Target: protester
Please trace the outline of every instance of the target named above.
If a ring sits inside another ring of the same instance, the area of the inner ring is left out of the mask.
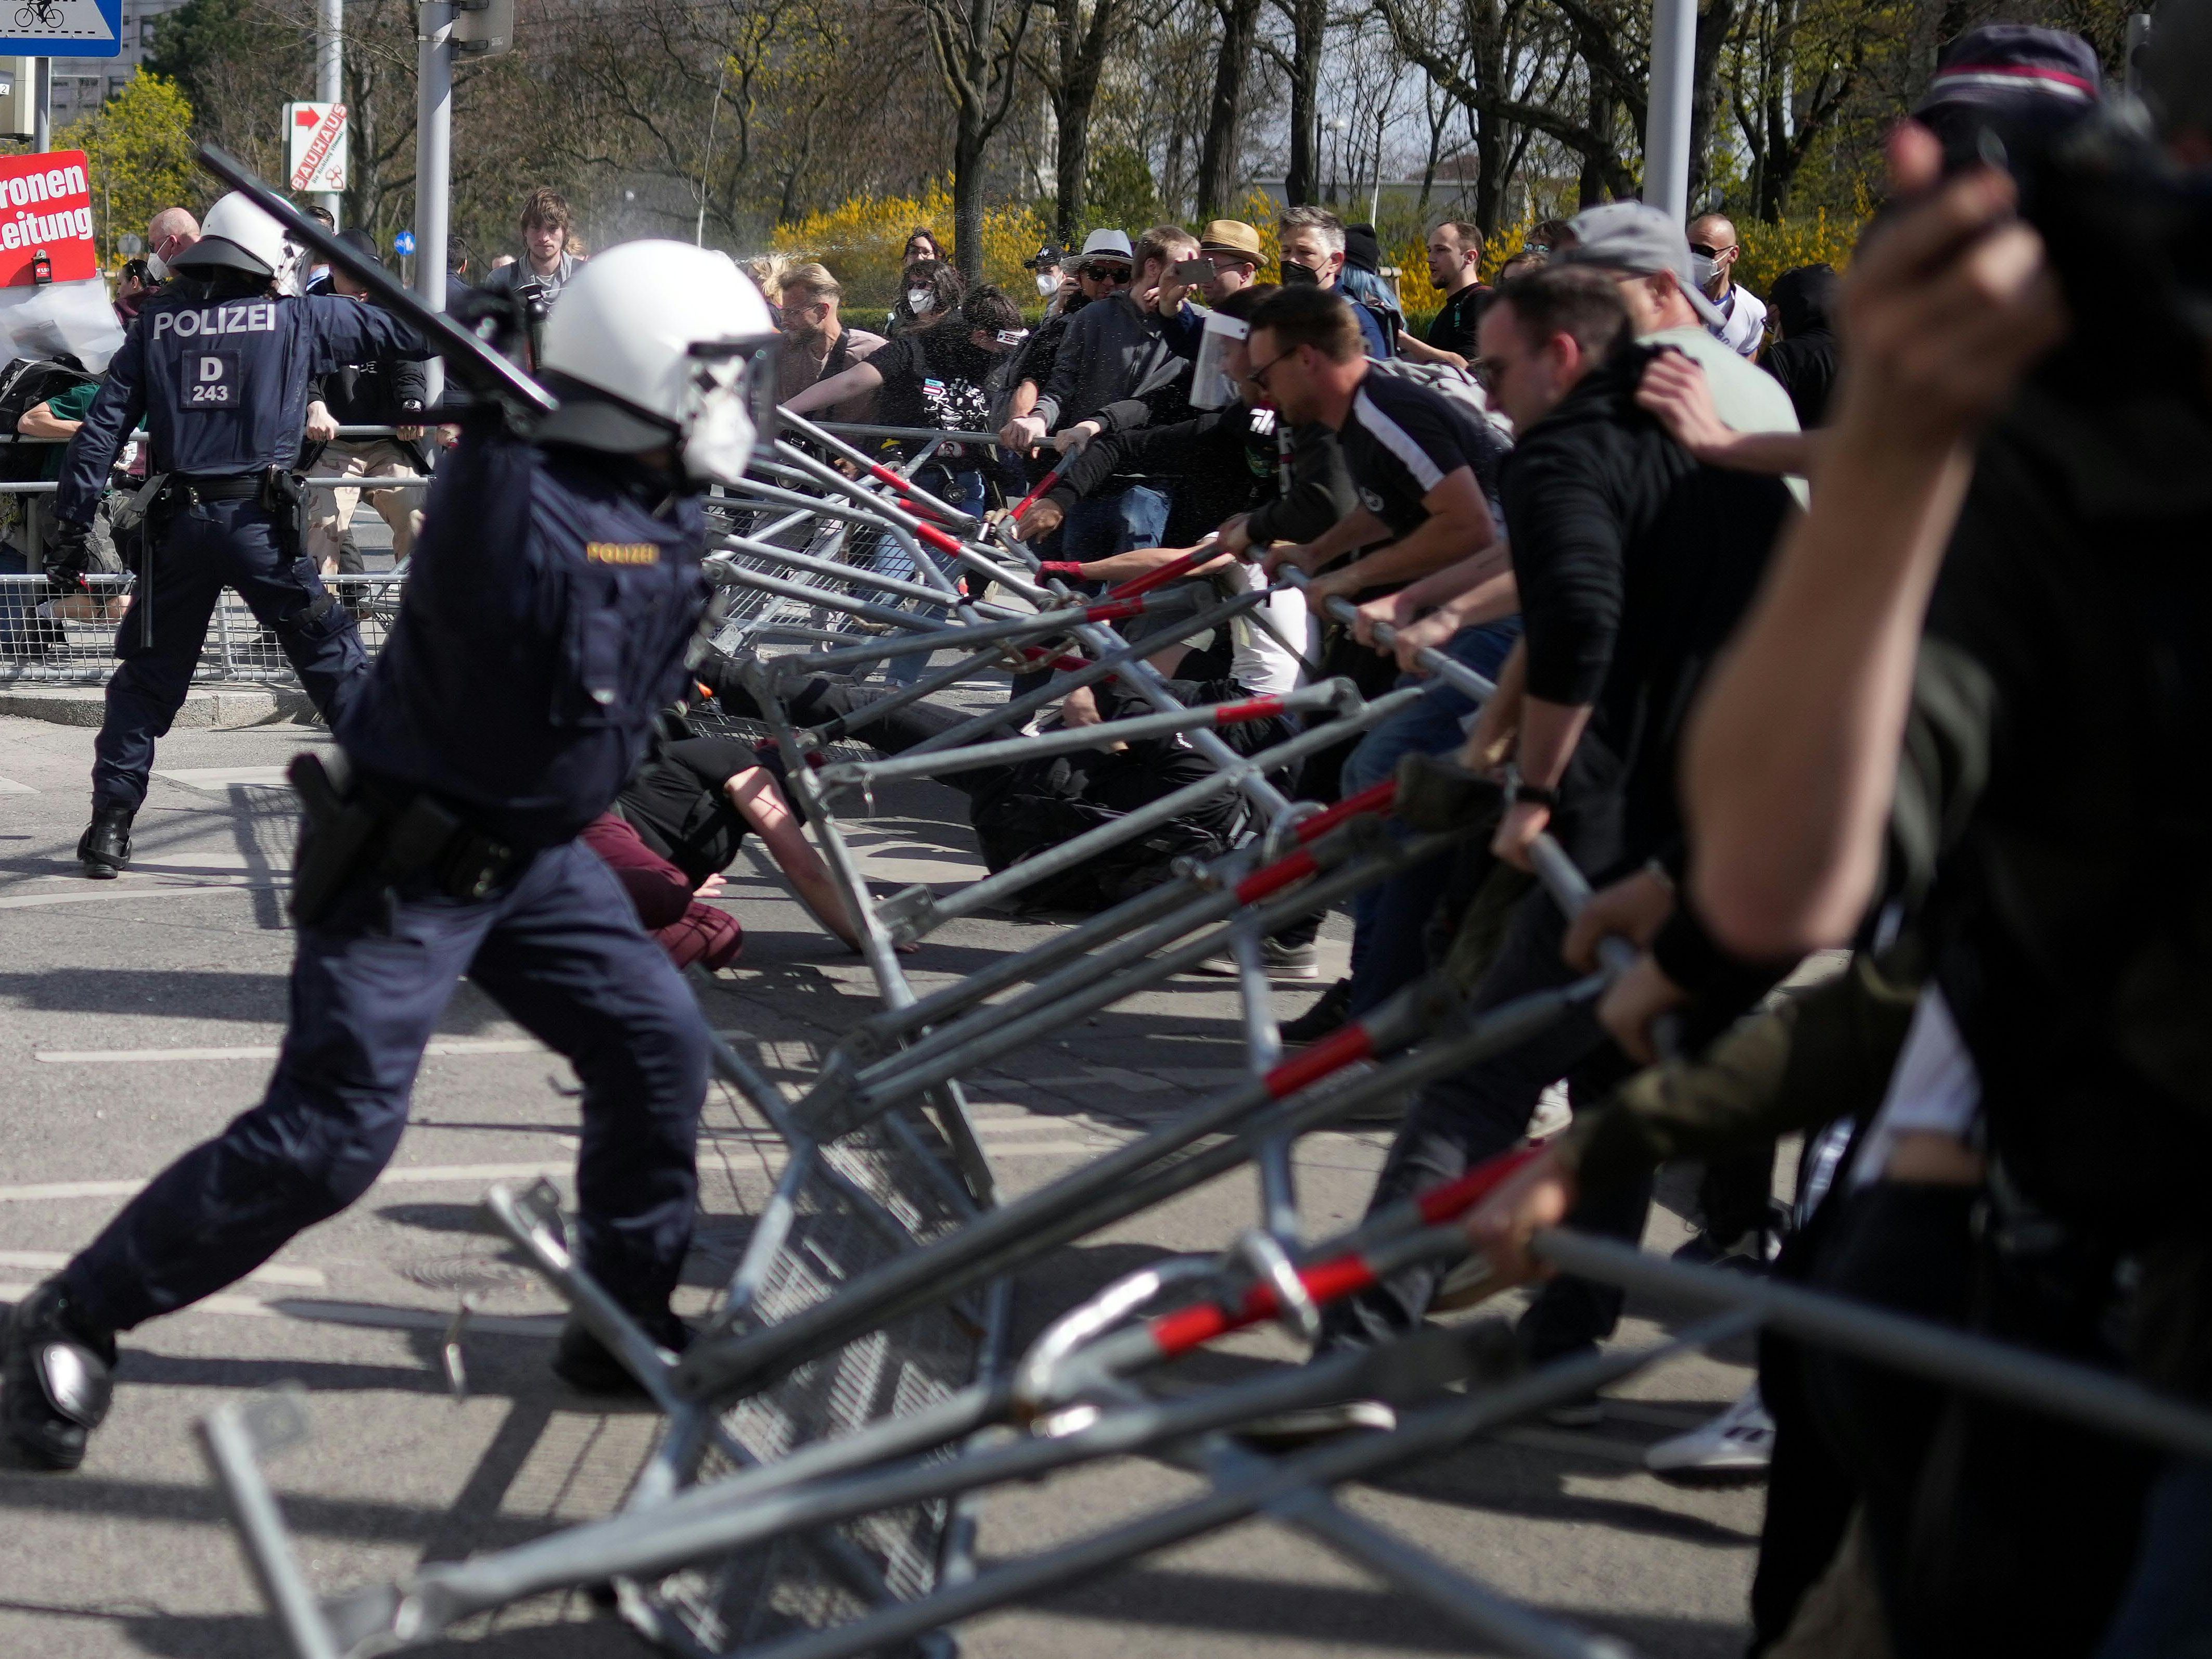
[[[779,314],[786,346],[779,359],[778,401],[785,404],[810,386],[836,376],[871,356],[885,343],[884,336],[845,325],[840,317],[843,289],[825,265],[808,261],[792,265],[783,276]],[[875,400],[865,392],[825,411],[829,417],[843,421],[866,421]]]
[[[1147,231],[1134,250],[1132,286],[1092,303],[1071,324],[1059,347],[1051,374],[1030,415],[1010,422],[1006,434],[1010,447],[1026,451],[1052,432],[1079,427],[1114,403],[1188,382],[1188,366],[1168,344],[1154,307],[1171,264],[1196,255],[1196,240],[1176,226],[1159,226]],[[1146,476],[1131,474],[1115,480],[1112,487],[1078,504],[1062,533],[1063,556],[1079,561],[1162,543],[1170,506],[1169,489]]]
[[[427,470],[420,417],[427,399],[427,378],[421,362],[386,356],[325,375],[310,388],[307,435],[322,447],[313,469],[324,476],[414,480]],[[357,549],[346,555],[351,519],[364,492],[356,488],[318,486],[310,501],[308,551],[324,574],[362,568]],[[409,559],[422,521],[423,493],[418,489],[368,489],[367,500],[390,528],[395,562]],[[364,304],[375,304],[363,287],[344,270],[332,268],[331,291]],[[359,229],[348,229],[341,237],[361,258],[380,265],[372,238]],[[339,427],[394,425],[394,438],[339,439]]]
[[[331,268],[325,261],[317,259],[307,266],[303,275],[301,290],[307,295],[331,292]],[[305,211],[325,230],[336,232],[336,219],[328,210],[318,204],[311,204]]]
[[[133,258],[126,261],[118,270],[113,305],[118,321],[127,330],[136,320],[141,307],[156,289],[144,258]]]
[[[1090,233],[1073,272],[1078,292],[1067,298],[1058,315],[1048,318],[1024,345],[1012,373],[1014,383],[1000,417],[1000,444],[1017,454],[1028,458],[1042,434],[1041,426],[1025,424],[1053,374],[1062,343],[1076,313],[1127,286],[1131,276],[1131,249],[1125,233],[1105,228]],[[1032,480],[1042,478],[1052,462],[1036,456],[1027,460]]]
[[[1430,232],[1425,247],[1430,278],[1444,297],[1425,340],[1408,332],[1399,339],[1400,354],[1413,362],[1447,363],[1462,368],[1468,367],[1476,355],[1475,331],[1481,310],[1493,291],[1479,279],[1485,240],[1478,227],[1461,222],[1443,221]]]
[[[1398,336],[1405,331],[1402,308],[1394,286],[1382,274],[1382,252],[1378,234],[1371,223],[1346,226],[1345,263],[1339,277],[1339,289],[1346,298],[1369,306],[1387,318],[1387,329],[1394,348]]]
[[[1839,281],[1835,271],[1824,263],[1789,270],[1776,279],[1771,295],[1777,336],[1759,361],[1789,392],[1801,426],[1808,431],[1824,425],[1838,370],[1838,344],[1832,327]]]
[[[901,275],[901,290],[890,314],[885,331],[887,336],[894,338],[910,329],[927,328],[948,318],[957,310],[966,290],[966,283],[955,266],[939,258],[924,258],[908,264]]]
[[[1733,222],[1722,214],[1711,213],[1691,221],[1687,232],[1692,280],[1721,315],[1718,323],[1707,323],[1716,336],[1741,356],[1756,357],[1764,341],[1768,311],[1765,304],[1733,280],[1733,270],[1742,252]]]
[[[1078,291],[1073,273],[1066,270],[1063,253],[1056,244],[1047,240],[1030,259],[1024,262],[1024,268],[1031,270],[1038,295],[1046,301],[1045,316],[1048,319],[1059,315],[1066,307],[1066,303]]]
[[[167,281],[172,273],[172,264],[176,257],[197,243],[200,236],[200,226],[193,214],[180,206],[160,210],[150,217],[147,234],[149,274],[156,283]]]
[[[933,232],[925,228],[917,228],[911,232],[902,250],[901,263],[902,271],[911,270],[914,266],[925,261],[944,263],[946,258],[944,249]]]
[[[1263,249],[1257,230],[1243,221],[1218,219],[1207,222],[1199,234],[1199,253],[1212,262],[1214,276],[1204,284],[1207,306],[1217,307],[1231,295],[1252,286],[1263,259]]]
[[[750,746],[733,739],[703,735],[678,714],[665,715],[644,761],[607,811],[584,829],[579,838],[616,872],[645,925],[679,969],[698,963],[712,972],[731,966],[743,949],[743,931],[734,917],[701,901],[715,896],[747,833],[755,835],[804,905],[826,930],[857,951],[858,933],[839,893],[770,773]]]
[[[1304,205],[1287,209],[1277,218],[1280,273],[1285,286],[1310,285],[1327,290],[1337,289],[1345,264],[1346,234],[1342,222],[1334,214],[1318,206]],[[1374,306],[1355,301],[1352,307],[1368,356],[1380,360],[1392,356],[1389,325]]]
[[[1642,351],[1628,339],[1629,313],[1620,286],[1594,272],[1552,266],[1503,289],[1480,325],[1480,353],[1496,397],[1522,436],[1501,469],[1500,489],[1526,630],[1468,741],[1467,761],[1486,769],[1496,755],[1510,754],[1513,770],[1491,850],[1504,863],[1525,869],[1534,836],[1548,831],[1595,880],[1655,881],[1641,867],[1676,835],[1672,763],[1682,710],[1755,588],[1790,498],[1775,480],[1701,469],[1634,405]],[[1508,1147],[1524,1133],[1541,1091],[1563,1075],[1586,1103],[1627,1069],[1587,1011],[1579,1009],[1529,1042],[1424,1090],[1397,1138],[1370,1207],[1371,1212]],[[1576,971],[1560,956],[1566,923],[1549,895],[1535,891],[1518,902],[1470,1000],[1478,1010],[1563,983]],[[1570,1279],[1551,1284],[1522,1318],[1525,1340],[1540,1360],[1588,1351],[1609,1334],[1621,1306],[1619,1292]],[[1337,1345],[1382,1340],[1416,1326],[1437,1291],[1436,1271],[1415,1267],[1331,1314],[1328,1340]],[[1614,1191],[1581,1216],[1589,1230],[1640,1237],[1647,1187]],[[1585,1407],[1559,1413],[1588,1421]]]
[[[516,221],[525,251],[520,261],[487,271],[482,287],[491,292],[514,294],[530,288],[549,307],[574,276],[581,261],[581,252],[569,251],[574,220],[564,196],[549,186],[540,186],[526,198]]]

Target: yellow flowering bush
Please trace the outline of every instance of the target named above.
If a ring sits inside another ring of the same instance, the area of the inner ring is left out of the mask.
[[[1755,294],[1765,295],[1776,278],[1788,270],[1824,262],[1840,272],[1847,266],[1852,251],[1873,210],[1863,191],[1852,215],[1832,218],[1825,208],[1808,219],[1786,219],[1773,224],[1747,219],[1736,222],[1741,250],[1733,277]]]
[[[951,258],[954,252],[952,199],[943,185],[933,185],[920,197],[858,197],[776,228],[772,238],[773,249],[801,258],[817,259],[829,267],[845,289],[848,306],[887,309],[895,301],[901,254],[908,234],[917,227],[929,228]],[[984,280],[1003,286],[1023,304],[1035,294],[1024,265],[1048,233],[1043,218],[1029,204],[1006,204],[986,210],[982,228]]]

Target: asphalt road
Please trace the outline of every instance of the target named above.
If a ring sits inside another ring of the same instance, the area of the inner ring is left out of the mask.
[[[544,1369],[560,1304],[477,1225],[477,1200],[491,1180],[548,1175],[567,1192],[578,1123],[570,1071],[465,985],[420,1075],[410,1126],[390,1172],[352,1212],[304,1235],[233,1291],[127,1336],[114,1411],[82,1472],[62,1478],[0,1468],[0,1653],[53,1659],[279,1653],[188,1432],[193,1419],[246,1391],[294,1379],[307,1387],[313,1436],[270,1465],[309,1576],[327,1592],[529,1537],[618,1506],[652,1444],[654,1416],[595,1408]],[[163,1164],[257,1101],[283,1028],[289,945],[281,910],[291,826],[278,770],[317,731],[179,732],[164,742],[131,875],[110,884],[82,882],[70,856],[84,817],[89,732],[0,718],[0,1300],[52,1269]],[[1345,1493],[1350,1509],[1505,1592],[1661,1655],[1716,1659],[1741,1650],[1759,1492],[1668,1486],[1642,1471],[1642,1448],[1724,1406],[1748,1380],[1742,1350],[1680,1358],[1624,1383],[1596,1431],[1514,1430]],[[1030,1606],[980,1618],[958,1632],[975,1656],[1304,1656],[1470,1650],[1465,1637],[1372,1576],[1273,1523],[1254,1521],[1164,1552]],[[1239,1074],[1234,1000],[1224,981],[1182,978],[1000,1064],[971,1090],[981,1137],[1005,1191],[1019,1193],[1066,1171]],[[738,969],[702,994],[711,1024],[787,1085],[804,1082],[825,1042],[876,1004],[868,975],[811,924],[771,874],[740,860],[726,899],[749,934]],[[1018,1282],[1016,1334],[1032,1334],[1089,1289],[1165,1251],[1218,1250],[1255,1216],[1254,1183],[1237,1175],[1057,1254]],[[1190,1493],[1195,1475],[1126,1459],[991,1495],[980,1515],[983,1563],[1033,1552]],[[781,1163],[772,1136],[718,1095],[702,1155],[706,1222],[685,1297],[703,1309]],[[927,785],[887,793],[858,842],[878,886],[962,880],[977,869],[957,796]],[[623,1655],[646,1650],[574,1594],[525,1603],[424,1651],[505,1656]],[[1387,1140],[1364,1131],[1308,1137],[1297,1164],[1308,1230],[1331,1232],[1357,1217]],[[986,918],[947,927],[909,961],[923,990],[1041,938],[1041,924]],[[466,1345],[470,1397],[453,1400],[436,1360],[442,1329],[465,1290],[483,1309]],[[1291,1354],[1271,1334],[1205,1361],[1194,1382],[1250,1374]],[[1680,1325],[1682,1310],[1636,1305],[1618,1340],[1644,1344]],[[1649,1242],[1670,1248],[1686,1231],[1656,1208]],[[1285,1015],[1304,1007],[1312,987],[1278,988]],[[1342,962],[1341,922],[1331,923],[1328,966]]]

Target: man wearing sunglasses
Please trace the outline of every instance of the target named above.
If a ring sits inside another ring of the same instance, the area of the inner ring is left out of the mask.
[[[1721,321],[1708,325],[1715,335],[1743,357],[1755,357],[1764,340],[1768,309],[1760,300],[1734,283],[1732,273],[1741,251],[1735,228],[1725,216],[1711,212],[1692,221],[1687,229],[1692,278],[1719,313]]]

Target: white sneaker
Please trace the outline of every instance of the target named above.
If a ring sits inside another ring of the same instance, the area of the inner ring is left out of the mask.
[[[1757,1383],[1725,1411],[1706,1424],[1652,1445],[1644,1455],[1647,1468],[1663,1476],[1690,1480],[1717,1478],[1755,1479],[1764,1476],[1770,1466],[1777,1427],[1764,1407]]]
[[[1561,1133],[1571,1123],[1572,1115],[1565,1081],[1553,1083],[1544,1091],[1532,1115],[1527,1133],[1531,1140],[1547,1139]]]

